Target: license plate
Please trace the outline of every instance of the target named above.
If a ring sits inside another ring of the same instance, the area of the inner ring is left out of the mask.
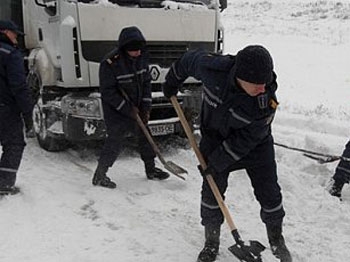
[[[174,133],[174,124],[159,124],[161,125],[157,125],[149,126],[149,127],[153,136],[158,136],[163,135],[170,134]]]

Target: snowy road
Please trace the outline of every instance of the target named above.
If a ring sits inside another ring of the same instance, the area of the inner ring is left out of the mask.
[[[35,262],[39,261],[52,262],[159,262],[194,261],[203,244],[203,229],[199,223],[199,211],[201,178],[198,174],[196,157],[191,150],[171,144],[162,146],[164,157],[186,168],[189,173],[187,181],[183,181],[174,176],[166,181],[148,181],[143,171],[143,166],[137,155],[130,150],[126,150],[108,174],[119,184],[116,190],[98,188],[91,186],[91,177],[97,163],[97,157],[92,150],[85,152],[83,158],[78,157],[81,152],[70,150],[58,153],[50,153],[40,149],[35,140],[29,140],[19,174],[18,185],[22,188],[23,194],[0,200],[0,262]],[[307,1],[265,0],[238,1],[229,0],[229,7],[223,14],[225,29],[225,51],[234,53],[246,44],[261,43],[268,47],[274,57],[279,84],[278,96],[280,104],[273,127],[276,142],[323,153],[340,154],[350,135],[350,51],[350,1]],[[336,163],[322,165],[305,157],[300,153],[276,147],[279,178],[284,197],[284,204],[287,214],[285,220],[285,237],[295,262],[329,262],[350,261],[350,186],[344,187],[344,202],[329,196],[323,188],[335,170]],[[243,170],[231,175],[226,200],[235,221],[244,240],[255,239],[267,245],[265,229],[259,218],[259,207],[254,198],[250,184]],[[219,262],[239,261],[226,249],[234,243],[226,225],[223,226]],[[263,254],[264,262],[276,261],[267,249]]]

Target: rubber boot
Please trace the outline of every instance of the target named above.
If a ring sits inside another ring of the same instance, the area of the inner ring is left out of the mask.
[[[218,254],[220,241],[220,226],[205,226],[205,243],[204,247],[201,251],[198,256],[197,262],[211,262],[215,261]]]
[[[280,259],[281,262],[292,262],[292,258],[290,253],[287,247],[286,247],[284,238],[282,234],[282,222],[281,224],[274,225],[276,224],[266,225],[268,237],[272,253],[276,258]]]
[[[326,189],[330,194],[331,195],[339,198],[340,200],[341,198],[341,194],[344,184],[343,182],[340,182],[332,178],[329,182]]]
[[[108,167],[105,167],[98,165],[92,180],[92,184],[96,186],[100,186],[113,189],[116,188],[116,183],[112,182],[110,178],[106,176],[107,170],[108,172]]]
[[[145,165],[146,175],[149,180],[155,180],[153,179],[163,180],[167,179],[170,176],[169,173],[166,172],[156,167],[155,166],[154,162],[150,162],[152,163],[146,163]]]

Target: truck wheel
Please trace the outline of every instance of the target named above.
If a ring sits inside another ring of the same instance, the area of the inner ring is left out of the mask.
[[[54,137],[50,135],[48,130],[47,129],[50,125],[48,118],[46,113],[44,112],[43,107],[42,99],[40,98],[39,98],[33,109],[33,119],[34,129],[39,145],[44,149],[51,152],[55,152],[62,151],[68,148],[69,145],[67,141],[63,139],[57,138]]]
[[[41,83],[40,78],[36,72],[32,70],[28,73],[28,75],[26,81],[32,92],[33,101],[36,103],[37,102],[40,95],[40,91]]]

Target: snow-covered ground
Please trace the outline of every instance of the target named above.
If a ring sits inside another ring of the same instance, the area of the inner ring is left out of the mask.
[[[201,179],[196,169],[197,161],[193,152],[174,143],[161,146],[166,158],[186,168],[189,172],[187,180],[183,181],[174,176],[166,181],[147,181],[143,171],[143,166],[136,153],[127,148],[108,174],[119,184],[115,191],[91,186],[91,178],[98,159],[91,148],[85,152],[70,149],[66,152],[50,153],[41,149],[33,138],[28,143],[18,177],[18,184],[22,190],[22,194],[0,200],[0,262],[25,262],[117,262],[194,261],[203,244],[203,232],[199,216]],[[223,23],[225,27],[225,50],[232,54],[248,44],[262,44],[270,50],[275,62],[279,85],[278,95],[280,104],[273,129],[276,142],[325,153],[340,154],[350,135],[350,0],[326,1],[306,0],[302,1],[270,0],[229,0],[228,9],[223,12]],[[284,197],[284,203],[287,214],[285,220],[285,237],[295,262],[327,262],[350,261],[350,186],[344,188],[344,202],[329,196],[324,187],[334,171],[336,163],[322,165],[305,157],[300,153],[276,147],[279,177]],[[254,198],[250,184],[244,171],[231,174],[226,202],[244,240],[256,239],[267,245],[265,229],[259,217],[259,207]],[[223,225],[220,254],[217,261],[239,261],[226,249],[234,243],[227,226]],[[271,255],[270,250],[263,252],[263,261],[276,261]]]

